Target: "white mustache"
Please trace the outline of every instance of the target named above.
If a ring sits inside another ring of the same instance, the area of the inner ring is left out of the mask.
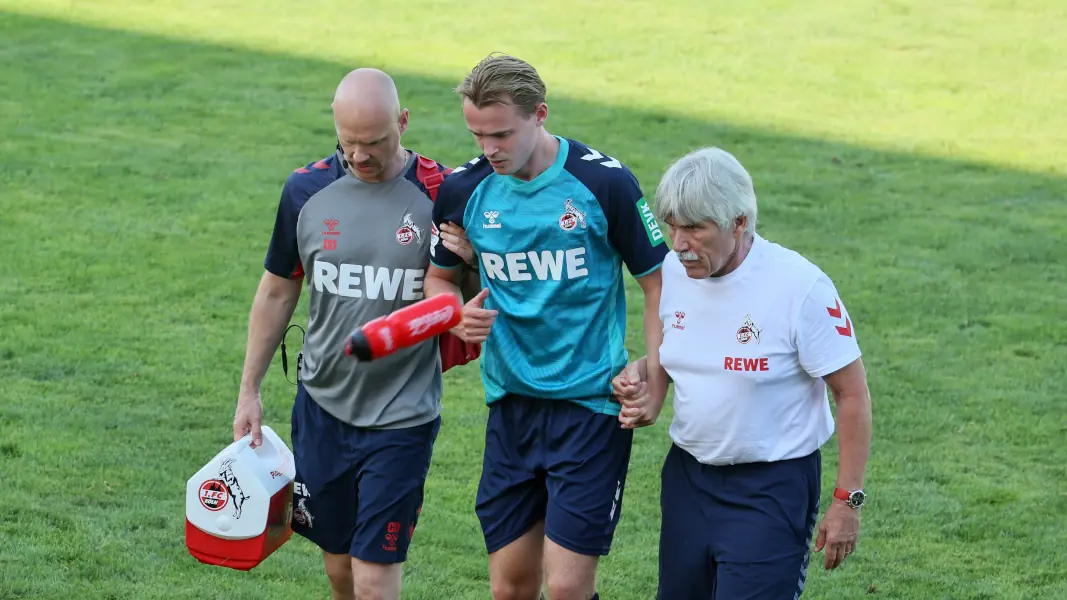
[[[696,253],[692,251],[686,251],[682,252],[677,253],[679,260],[686,261],[690,261],[697,260],[698,258]]]

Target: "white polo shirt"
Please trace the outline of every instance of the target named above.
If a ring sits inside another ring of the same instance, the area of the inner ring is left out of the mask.
[[[797,253],[756,235],[750,252],[736,270],[721,278],[690,279],[674,252],[664,262],[660,312],[664,334],[660,352],[661,362],[674,382],[674,418],[668,431],[675,444],[705,464],[719,465],[773,461],[806,456],[822,446],[835,431],[826,385],[822,378],[861,357],[854,325],[829,276]]]

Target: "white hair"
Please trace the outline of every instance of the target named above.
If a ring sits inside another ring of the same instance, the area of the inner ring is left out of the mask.
[[[721,231],[729,229],[737,218],[743,216],[747,217],[746,233],[754,232],[757,214],[757,201],[750,175],[733,155],[717,147],[706,147],[689,153],[677,160],[668,167],[657,188],[655,209],[656,217],[662,221],[672,221],[675,226],[691,225],[707,221],[715,222]]]

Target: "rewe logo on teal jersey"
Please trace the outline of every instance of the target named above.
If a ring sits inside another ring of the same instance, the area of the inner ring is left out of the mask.
[[[481,252],[480,254],[487,278],[502,281],[560,281],[564,279],[570,280],[589,276],[588,270],[585,266],[586,247],[579,247],[565,250],[516,252],[507,253],[503,256],[488,252]]]
[[[637,204],[638,209],[647,234],[650,242],[652,246],[656,246],[664,242],[663,234],[655,217],[651,209],[644,198],[641,198]]]

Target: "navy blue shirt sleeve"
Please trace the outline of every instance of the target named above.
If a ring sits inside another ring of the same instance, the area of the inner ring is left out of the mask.
[[[463,227],[467,204],[474,191],[485,177],[492,172],[491,166],[481,156],[455,168],[447,177],[439,188],[438,195],[433,207],[431,233],[431,264],[441,268],[452,268],[462,265],[462,259],[447,249],[439,237],[441,224],[450,223]]]
[[[645,276],[660,267],[669,250],[661,230],[635,176],[622,162],[574,140],[569,140],[569,153],[565,168],[595,196],[605,216],[608,226],[607,237],[610,244],[618,253],[629,271],[635,277]]]
[[[453,186],[448,185],[449,181],[447,177],[445,183],[439,188],[438,197],[433,206],[432,213],[430,256],[431,263],[437,267],[450,269],[461,265],[462,259],[445,247],[440,236],[440,226],[447,222],[463,226],[463,208],[460,206]]]
[[[299,216],[304,206],[312,196],[346,174],[339,156],[335,154],[297,169],[290,173],[283,187],[278,205],[274,228],[264,263],[265,270],[282,278],[299,279],[305,275],[299,251],[297,226]]]
[[[297,222],[299,214],[299,208],[294,198],[297,187],[294,172],[287,180],[282,190],[279,202],[273,231],[264,262],[264,266],[267,271],[282,278],[297,279],[304,275],[299,253],[297,235]]]
[[[669,249],[653,212],[645,199],[637,179],[627,170],[618,170],[609,181],[606,190],[606,198],[600,199],[605,211],[608,223],[608,240],[619,254],[633,277],[641,277],[652,272],[661,265]]]

